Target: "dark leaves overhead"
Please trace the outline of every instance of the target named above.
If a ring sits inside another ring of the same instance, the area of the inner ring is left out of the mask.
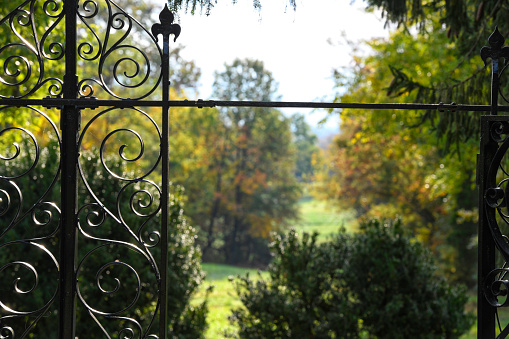
[[[187,13],[196,14],[198,9],[200,14],[210,15],[213,8],[218,2],[218,0],[168,0],[170,11],[177,12],[183,11]],[[251,0],[254,8],[260,10],[262,5],[260,0]],[[287,0],[287,4],[291,6],[295,10],[297,6],[296,0]],[[231,0],[232,4],[236,4],[239,0]]]

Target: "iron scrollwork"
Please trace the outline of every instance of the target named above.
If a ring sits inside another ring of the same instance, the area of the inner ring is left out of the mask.
[[[17,7],[5,17],[0,20],[2,46],[0,46],[0,59],[3,63],[0,70],[0,97],[7,98],[7,97],[24,98],[30,97],[42,88],[47,96],[56,97],[61,96],[63,81],[63,70],[58,62],[64,57],[65,51],[64,45],[60,40],[63,36],[63,1],[51,0],[46,0],[39,6],[40,1],[34,0],[27,0]]]
[[[58,283],[59,262],[57,252],[57,234],[60,229],[60,210],[57,204],[52,201],[59,189],[58,181],[60,173],[59,159],[55,164],[49,150],[54,148],[57,155],[61,144],[58,128],[47,114],[34,108],[23,109],[5,106],[0,108],[0,113],[5,117],[11,116],[14,120],[13,126],[3,128],[0,132],[0,142],[2,149],[0,153],[0,287],[0,334],[5,338],[14,338],[23,337],[30,333],[36,325],[44,330],[44,325],[38,326],[43,318],[55,319],[53,311],[59,290]],[[50,133],[42,133],[38,131],[32,131],[14,118],[19,115],[28,114],[33,119],[41,119],[40,127],[45,126]],[[30,183],[37,185],[36,189],[30,187]]]
[[[153,332],[161,297],[158,292],[161,279],[157,257],[161,250],[158,216],[160,209],[161,188],[150,177],[157,177],[161,158],[160,148],[156,153],[147,154],[144,139],[149,138],[151,145],[160,145],[162,136],[158,123],[147,113],[136,108],[120,110],[111,107],[98,113],[86,112],[83,117],[90,117],[84,126],[78,142],[83,152],[78,164],[81,181],[85,190],[79,212],[80,220],[78,225],[81,238],[80,246],[84,251],[77,265],[78,298],[84,311],[105,336],[114,332],[133,338],[157,337]],[[127,121],[136,121],[136,128],[126,128],[115,124],[119,113]],[[88,329],[85,333],[93,333]]]
[[[168,164],[168,127],[167,96],[169,92],[167,39],[170,33],[178,36],[180,31],[167,7],[160,15],[161,23],[154,25],[151,31],[111,0],[79,0],[72,2],[57,0],[26,0],[0,21],[0,98],[19,98],[20,107],[0,106],[2,118],[10,114],[14,117],[1,120],[0,135],[0,337],[10,339],[29,335],[52,337],[56,336],[55,317],[57,313],[61,323],[67,307],[66,292],[77,297],[77,331],[79,336],[98,336],[153,339],[166,336],[167,251],[168,241],[168,174],[162,163]],[[131,100],[132,106],[103,108],[99,113],[68,105],[65,101],[94,98],[114,99]],[[144,111],[134,107],[139,100],[149,98],[165,100],[156,110]],[[72,12],[75,7],[76,31],[76,45],[69,46],[74,39],[66,39],[66,22]],[[48,105],[50,113],[31,107],[30,102],[42,96],[52,99]],[[70,261],[66,256],[66,245],[74,242],[62,239],[76,239],[77,249]],[[63,198],[59,207],[58,199],[77,187],[75,203]],[[66,150],[76,155],[76,160],[60,159],[61,152]],[[156,34],[164,34],[165,55],[157,43]],[[70,59],[75,61],[77,70],[66,75]],[[74,329],[58,327],[59,333],[73,333]],[[61,136],[56,112],[49,107],[59,107]],[[116,119],[120,114],[125,118],[122,125]],[[79,183],[70,178],[77,173]],[[63,83],[76,79],[76,84]],[[152,117],[157,113],[160,121]]]
[[[109,0],[101,1],[84,0],[80,2],[77,14],[81,24],[78,29],[79,41],[77,53],[79,58],[77,63],[82,64],[79,85],[79,96],[87,98],[97,96],[97,86],[113,97],[123,99],[131,98],[135,100],[145,98],[152,94],[158,87],[162,78],[160,63],[162,52],[155,39],[145,27],[115,3]]]

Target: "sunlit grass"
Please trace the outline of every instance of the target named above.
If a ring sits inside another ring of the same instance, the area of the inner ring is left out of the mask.
[[[355,220],[354,211],[350,210],[341,212],[337,210],[337,208],[324,201],[315,200],[308,198],[304,198],[299,202],[300,214],[300,219],[294,226],[298,232],[305,232],[309,233],[318,232],[318,242],[325,241],[338,231],[342,226],[349,232],[354,232],[357,228]]]
[[[212,290],[209,294],[208,301],[209,312],[207,319],[209,327],[205,335],[206,338],[224,338],[225,330],[230,332],[235,330],[235,326],[228,321],[228,317],[233,309],[243,306],[235,292],[233,284],[229,279],[230,277],[243,276],[248,272],[253,280],[257,277],[257,270],[218,264],[203,263],[202,268],[207,274],[206,281],[201,287],[199,292],[192,302],[197,304],[204,301],[207,289],[212,285]],[[267,276],[267,272],[262,272],[262,278]]]

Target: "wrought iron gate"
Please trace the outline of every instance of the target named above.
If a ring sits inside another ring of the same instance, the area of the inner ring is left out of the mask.
[[[498,116],[497,113],[502,106],[498,105],[499,96],[508,104],[507,98],[501,90],[500,80],[508,64],[509,56],[509,47],[504,47],[504,38],[497,29],[489,38],[490,47],[482,47],[481,56],[486,63],[487,58],[492,58],[491,115],[481,116],[481,137],[477,176],[479,189],[479,223],[478,246],[479,250],[478,279],[478,338],[507,338],[509,334],[509,325],[502,322],[498,311],[509,305],[509,282],[507,274],[509,273],[509,240],[507,236],[509,223],[509,188],[507,184],[509,180],[509,160],[507,152],[509,145],[509,115]]]
[[[106,337],[133,338],[166,338],[168,313],[168,248],[171,206],[169,168],[169,107],[239,106],[395,109],[447,109],[463,111],[491,111],[491,116],[482,117],[482,135],[478,178],[480,190],[479,268],[479,338],[495,338],[496,309],[509,303],[500,301],[509,288],[507,264],[496,266],[496,248],[505,262],[509,262],[509,245],[500,225],[509,223],[507,184],[509,175],[505,154],[509,146],[509,116],[496,116],[498,111],[509,111],[508,106],[498,106],[499,76],[499,57],[508,58],[509,54],[498,31],[490,39],[491,48],[485,48],[481,54],[485,60],[490,56],[493,64],[492,105],[396,104],[209,101],[170,101],[169,56],[170,35],[179,37],[180,29],[167,7],[160,13],[160,21],[148,31],[126,11],[110,0],[44,0],[26,0],[0,20],[0,59],[4,66],[0,71],[0,112],[7,123],[0,132],[2,171],[0,175],[0,338],[50,337],[58,334],[59,338],[92,337],[89,324]],[[145,140],[160,145],[158,154],[145,158]],[[125,304],[120,310],[108,307],[108,298],[121,297]],[[130,117],[133,125],[120,127],[114,124],[116,116]],[[13,117],[22,115],[34,124],[18,125]],[[91,257],[102,258],[100,267],[88,267]],[[508,337],[509,327],[499,327],[500,338]],[[147,136],[134,128],[141,125],[152,132]],[[136,266],[129,259],[138,256],[144,264]],[[99,145],[95,154],[89,150],[94,142]],[[162,35],[162,50],[156,38]],[[43,177],[49,170],[51,177]]]
[[[4,144],[1,159],[6,163],[0,181],[0,240],[1,305],[0,322],[0,338],[52,337],[69,338],[81,337],[166,338],[168,302],[168,238],[170,221],[169,160],[169,54],[170,34],[178,37],[180,30],[167,6],[160,14],[160,23],[154,24],[150,32],[120,7],[109,1],[46,1],[26,0],[0,21],[4,43],[0,48],[3,63],[1,112],[8,123],[10,116],[28,115],[35,125],[19,126],[14,121],[0,132],[3,142],[12,144],[10,149]],[[160,145],[159,153],[152,157],[153,162],[140,164],[144,157],[144,136],[132,126],[102,129],[119,115],[132,116],[131,121],[149,126],[153,142]],[[98,155],[86,151],[91,138],[99,140]],[[121,309],[114,309],[107,302],[115,297],[123,299]],[[114,142],[131,140],[116,147],[118,162],[111,155]],[[141,106],[156,108],[155,118],[137,107]],[[51,179],[44,178],[40,168],[51,167]],[[89,267],[92,257],[102,259],[99,267]],[[138,257],[144,265],[135,266],[132,257]],[[55,148],[58,159],[47,152],[48,148]],[[17,170],[7,170],[12,162],[18,162]],[[156,37],[163,35],[162,51]],[[109,98],[105,101],[98,100],[97,96]]]

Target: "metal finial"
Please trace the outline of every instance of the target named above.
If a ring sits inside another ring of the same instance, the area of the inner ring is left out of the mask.
[[[491,47],[485,46],[481,48],[480,53],[482,59],[486,67],[487,64],[487,59],[490,58],[493,60],[497,60],[501,57],[505,57],[505,58],[509,57],[509,47],[501,47],[504,45],[505,39],[499,31],[497,26],[489,38],[488,41]]]
[[[175,38],[174,39],[174,43],[180,34],[181,30],[180,25],[171,23],[174,21],[174,16],[172,12],[168,8],[166,4],[161,12],[159,18],[161,23],[157,23],[153,25],[151,30],[157,42],[157,36],[160,34],[169,36],[170,34],[174,34]]]

